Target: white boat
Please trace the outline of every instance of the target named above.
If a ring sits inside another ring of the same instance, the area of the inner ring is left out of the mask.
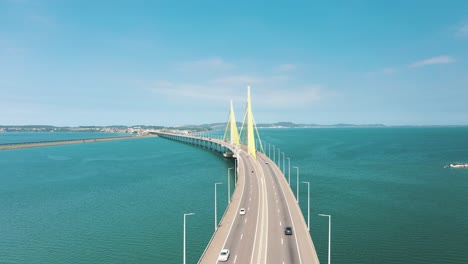
[[[468,163],[463,164],[461,163],[453,163],[455,164],[450,164],[450,167],[453,168],[468,168]]]

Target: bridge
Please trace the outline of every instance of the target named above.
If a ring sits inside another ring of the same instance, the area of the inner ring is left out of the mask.
[[[200,135],[179,134],[174,132],[157,132],[160,137],[206,148],[221,153],[226,157],[235,159],[235,171],[236,187],[226,211],[198,263],[203,264],[209,264],[218,263],[218,257],[222,249],[229,249],[230,253],[229,258],[225,263],[256,264],[302,264],[319,263],[315,248],[302,212],[286,179],[279,168],[266,154],[261,142],[252,113],[249,86],[248,91],[246,111],[240,132],[238,130],[231,100],[231,107],[228,122],[222,139]],[[285,227],[292,227],[292,235],[285,235]],[[246,213],[242,216],[239,212],[242,207]]]

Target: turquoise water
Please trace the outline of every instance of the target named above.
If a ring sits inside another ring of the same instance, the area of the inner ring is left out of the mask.
[[[224,182],[218,189],[218,213],[219,219],[227,203],[227,169],[234,164],[213,152],[159,138],[144,139],[0,151],[0,263],[182,263],[183,213],[193,212],[197,214],[187,217],[187,263],[196,263],[213,233],[213,210],[214,182]],[[355,128],[350,129],[265,129],[260,131],[264,141],[279,146],[291,160],[291,166],[300,166],[300,180],[311,181],[311,231],[321,262],[327,262],[328,221],[318,213],[332,214],[332,263],[468,263],[468,211],[466,205],[468,170],[443,168],[449,163],[468,161],[468,128]],[[301,184],[300,204],[307,218],[307,193],[305,184]],[[292,186],[295,192],[296,173],[291,171]]]

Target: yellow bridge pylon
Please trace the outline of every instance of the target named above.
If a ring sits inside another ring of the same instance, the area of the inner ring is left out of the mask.
[[[241,142],[247,146],[248,153],[256,159],[256,151],[257,147],[255,139],[255,135],[257,135],[260,151],[264,152],[263,147],[253,115],[251,106],[250,87],[249,85],[248,87],[247,104],[243,122],[240,134]],[[246,136],[243,134],[247,133]],[[248,130],[245,132],[243,131]]]
[[[239,145],[239,134],[235,117],[232,100],[231,99],[230,106],[230,111],[228,121],[225,129],[224,138],[225,141],[229,140],[230,143],[234,145]]]

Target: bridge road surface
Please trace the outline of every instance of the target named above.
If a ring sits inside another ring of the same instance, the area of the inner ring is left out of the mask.
[[[245,178],[244,192],[240,200],[239,208],[243,208],[247,211],[245,215],[240,215],[238,211],[236,212],[234,224],[222,248],[228,248],[231,252],[230,258],[228,263],[250,263],[255,249],[259,246],[258,242],[256,243],[255,235],[258,231],[257,229],[260,215],[259,194],[259,186],[257,177],[255,175],[254,162],[251,157],[241,150],[238,158],[242,159],[242,163],[245,164],[243,171]]]
[[[238,158],[243,165],[239,174],[245,175],[245,184],[235,213],[230,217],[234,217],[232,225],[222,246],[211,244],[207,253],[201,258],[200,263],[249,263],[254,264],[259,263],[278,264],[299,263],[319,263],[316,253],[301,211],[287,182],[277,166],[263,154],[257,153],[257,160],[252,159],[245,151],[240,150]],[[230,259],[226,262],[217,262],[217,257],[222,248],[230,249]],[[293,235],[286,236],[283,229],[287,226],[293,227]],[[246,214],[242,216],[238,214],[239,208],[246,208]]]
[[[257,152],[257,161],[261,164],[267,180],[267,187],[269,195],[269,222],[270,232],[268,250],[268,258],[266,263],[285,263],[283,264],[292,263],[319,263],[318,257],[305,222],[303,215],[290,188],[286,179],[277,166],[263,154]],[[284,229],[287,225],[293,228],[293,235],[284,235]]]
[[[255,162],[245,151],[241,150],[238,153],[238,179],[236,189],[232,197],[232,200],[222,221],[211,242],[206,251],[198,263],[216,263],[220,252],[224,248],[228,248],[231,252],[230,257],[227,263],[251,263],[251,259],[253,255],[256,232],[259,214],[259,189],[258,180],[256,176],[254,166]],[[239,213],[240,208],[245,208],[246,214],[241,216]],[[237,254],[238,251],[242,254]],[[257,248],[259,244],[257,241]]]

